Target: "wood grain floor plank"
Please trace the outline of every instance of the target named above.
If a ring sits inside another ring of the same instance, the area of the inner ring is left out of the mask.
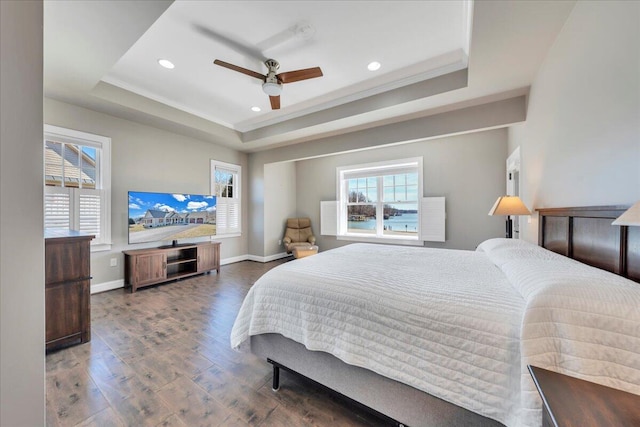
[[[189,379],[185,377],[181,377],[160,389],[157,394],[164,400],[166,404],[186,425],[195,427],[214,426],[222,425],[222,422],[229,416],[224,407],[219,403],[209,394]]]
[[[82,422],[76,425],[79,427],[124,427],[125,425],[122,420],[118,417],[111,407],[108,407]]]
[[[109,407],[109,404],[82,365],[74,368],[57,370],[47,374],[46,387],[47,401],[58,425],[74,425]]]
[[[49,353],[46,358],[47,384],[47,425],[51,427],[85,426],[128,426],[179,427],[205,425],[232,427],[263,426],[301,426],[377,426],[381,424],[371,417],[304,381],[283,372],[281,378],[281,390],[275,394],[271,389],[272,366],[250,353],[239,353],[230,349],[229,334],[240,306],[248,290],[262,274],[284,261],[261,263],[247,261],[223,266],[220,275],[210,274],[140,290],[133,294],[121,289],[92,295],[92,342]]]

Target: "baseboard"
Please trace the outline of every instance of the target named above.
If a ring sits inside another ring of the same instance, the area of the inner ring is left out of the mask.
[[[281,253],[273,255],[265,257],[261,257],[253,255],[246,255],[248,254],[222,259],[219,264],[224,265],[248,260],[265,263],[290,256],[292,255],[285,253]],[[91,285],[90,293],[94,294],[124,287],[124,279],[119,279],[117,280]]]
[[[247,260],[249,259],[249,255],[245,254],[246,255],[241,255],[239,256],[222,259],[221,258],[220,264],[223,265],[230,264]]]
[[[265,263],[268,262],[291,256],[291,254],[289,254],[285,252],[286,253],[280,253],[264,257],[253,255],[248,255],[248,260]]]
[[[124,287],[124,279],[119,279],[113,281],[96,284],[91,285],[90,292],[92,294],[103,292],[115,289]]]

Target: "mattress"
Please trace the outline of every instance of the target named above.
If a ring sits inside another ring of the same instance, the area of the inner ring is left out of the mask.
[[[525,367],[528,363],[554,370],[569,370],[589,379],[601,375],[600,382],[613,381],[632,392],[637,392],[640,368],[638,362],[640,286],[617,276],[588,267],[530,244],[508,239],[492,239],[479,246],[478,252],[362,244],[350,245],[284,264],[271,270],[258,280],[247,295],[232,330],[231,346],[238,349],[248,349],[250,335],[277,333],[300,343],[310,350],[330,353],[346,363],[368,369],[510,426],[540,425],[540,402]],[[617,335],[614,350],[604,348],[614,330]],[[621,316],[627,324],[620,329]],[[635,314],[628,311],[635,304]]]

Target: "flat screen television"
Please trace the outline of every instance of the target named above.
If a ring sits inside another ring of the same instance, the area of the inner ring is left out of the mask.
[[[172,241],[173,246],[178,246],[178,240],[189,239],[211,236],[216,234],[216,196],[173,193],[161,193],[128,191],[128,244],[166,241]]]

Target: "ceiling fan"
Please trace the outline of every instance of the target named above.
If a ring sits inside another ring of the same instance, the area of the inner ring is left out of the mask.
[[[280,109],[280,95],[282,91],[282,85],[295,82],[324,76],[320,67],[316,67],[285,72],[276,74],[280,66],[277,60],[271,59],[267,59],[264,63],[268,70],[266,75],[247,69],[216,59],[214,64],[245,74],[263,81],[262,87],[264,92],[269,96],[272,110]]]

